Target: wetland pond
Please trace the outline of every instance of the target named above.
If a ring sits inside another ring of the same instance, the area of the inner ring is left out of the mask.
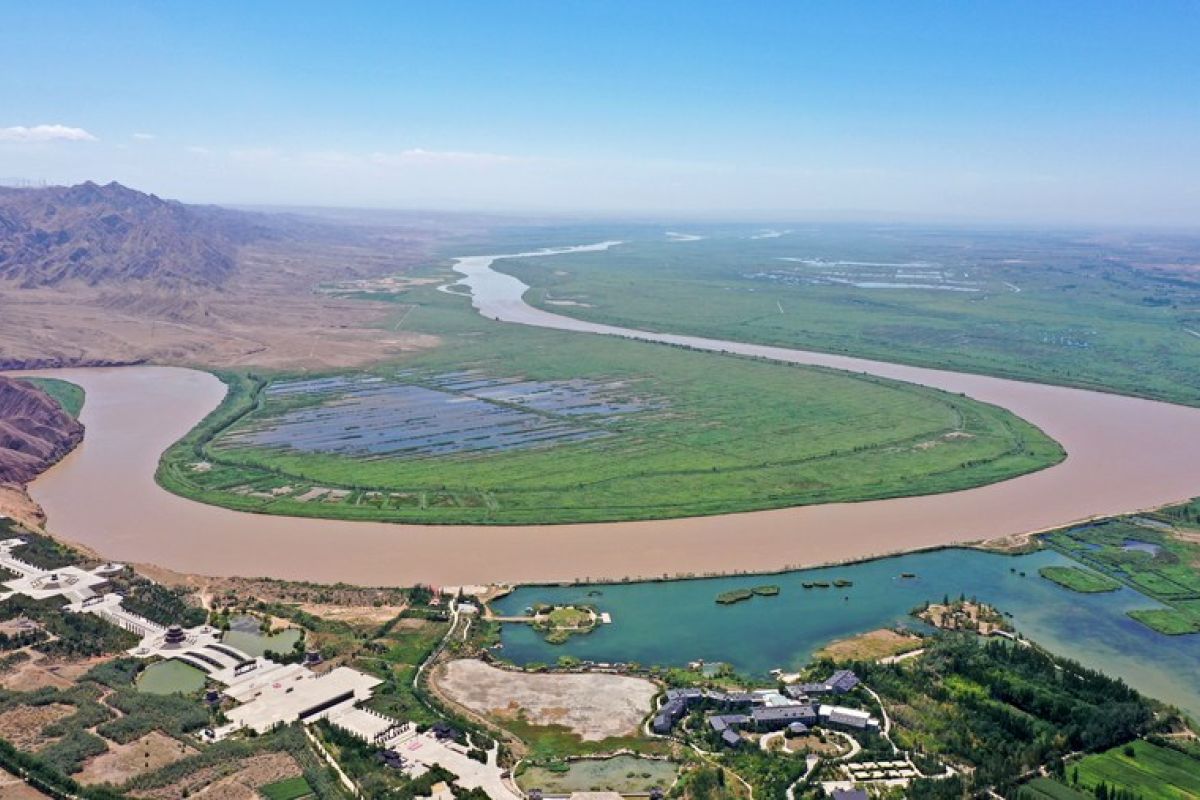
[[[1162,636],[1125,615],[1129,610],[1162,607],[1155,601],[1127,588],[1108,593],[1084,595],[1067,590],[1037,575],[1040,567],[1076,563],[1048,549],[1017,557],[964,549],[946,549],[835,567],[799,571],[771,576],[769,582],[781,587],[778,596],[756,596],[744,602],[722,606],[713,600],[721,593],[763,584],[763,576],[597,585],[522,587],[492,605],[500,615],[518,614],[535,603],[591,605],[612,615],[613,623],[559,645],[548,644],[529,625],[505,624],[500,655],[518,664],[553,663],[562,654],[599,662],[635,662],[645,665],[683,665],[695,660],[730,663],[738,671],[766,678],[770,670],[799,668],[829,641],[900,623],[916,629],[924,627],[908,613],[926,601],[940,602],[945,595],[975,597],[1011,614],[1018,631],[1051,651],[1123,679],[1146,694],[1174,704],[1200,718],[1200,635]],[[840,580],[851,580],[853,586],[804,589],[802,584]]]
[[[672,762],[640,758],[628,755],[619,755],[610,758],[596,759],[582,759],[570,762],[564,769],[556,770],[538,766],[527,767],[518,777],[519,784],[528,791],[535,788],[549,794],[569,794],[577,792],[614,791],[621,793],[642,794],[655,787],[668,789],[675,781],[679,768]]]

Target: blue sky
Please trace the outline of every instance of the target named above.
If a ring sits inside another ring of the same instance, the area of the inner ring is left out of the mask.
[[[759,3],[653,2],[353,3],[11,2],[0,4],[0,179],[111,180],[191,201],[678,216],[909,219],[1193,225],[1200,219],[1200,3],[1007,2]]]

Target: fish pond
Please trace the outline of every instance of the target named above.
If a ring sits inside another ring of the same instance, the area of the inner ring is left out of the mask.
[[[519,664],[552,663],[562,654],[600,662],[634,662],[646,665],[682,665],[694,660],[727,662],[739,671],[765,678],[772,668],[791,669],[804,665],[816,650],[831,641],[888,626],[924,627],[908,613],[923,602],[962,595],[976,597],[1010,614],[1017,631],[1054,652],[1124,679],[1150,696],[1175,704],[1200,718],[1200,635],[1170,636],[1159,634],[1127,616],[1128,611],[1163,607],[1156,601],[1127,588],[1102,594],[1080,595],[1039,576],[1041,567],[1076,565],[1072,560],[1049,549],[1016,557],[966,549],[945,549],[843,566],[799,571],[771,576],[770,583],[781,587],[778,596],[758,596],[727,606],[713,601],[718,595],[763,584],[762,576],[578,586],[533,586],[520,588],[493,604],[498,614],[518,614],[535,603],[588,604],[611,615],[612,623],[558,645],[549,644],[528,625],[504,625],[502,656]],[[834,587],[837,580],[853,582],[851,586]]]

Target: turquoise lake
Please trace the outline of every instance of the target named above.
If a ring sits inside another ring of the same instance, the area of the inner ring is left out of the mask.
[[[697,659],[727,662],[742,672],[765,677],[773,668],[792,669],[806,664],[814,651],[832,640],[895,624],[921,625],[908,612],[925,601],[940,601],[944,595],[975,597],[1010,613],[1019,632],[1052,651],[1123,679],[1147,695],[1175,704],[1200,719],[1200,635],[1165,637],[1125,616],[1130,609],[1161,607],[1156,601],[1126,588],[1111,593],[1086,595],[1069,591],[1037,575],[1041,566],[1076,563],[1050,550],[1014,557],[963,549],[947,549],[849,565],[768,576],[745,576],[672,582],[522,587],[493,604],[498,614],[518,614],[534,603],[589,603],[612,615],[613,623],[559,645],[549,645],[527,625],[507,624],[502,631],[503,656],[516,663],[553,663],[561,654],[602,662],[635,662],[645,665],[682,665]],[[715,604],[717,594],[734,588],[778,584],[782,593],[726,606]],[[803,589],[802,581],[852,579],[849,588]]]

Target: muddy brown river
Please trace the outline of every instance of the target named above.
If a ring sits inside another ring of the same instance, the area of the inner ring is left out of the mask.
[[[57,535],[88,546],[113,559],[152,563],[184,572],[388,585],[528,582],[768,570],[827,563],[1047,529],[1094,517],[1151,508],[1200,494],[1200,409],[1095,392],[773,347],[631,330],[589,323],[531,308],[522,299],[525,285],[490,268],[497,256],[459,258],[456,267],[481,314],[510,322],[573,331],[622,336],[874,374],[956,392],[1010,409],[1062,443],[1069,455],[1059,466],[989,486],[939,495],[658,521],[514,527],[405,525],[266,516],[208,506],[167,493],[153,481],[159,455],[215,407],[225,387],[207,372],[156,366],[42,371],[82,385],[88,394],[82,417],[88,431],[83,445],[30,486]]]

